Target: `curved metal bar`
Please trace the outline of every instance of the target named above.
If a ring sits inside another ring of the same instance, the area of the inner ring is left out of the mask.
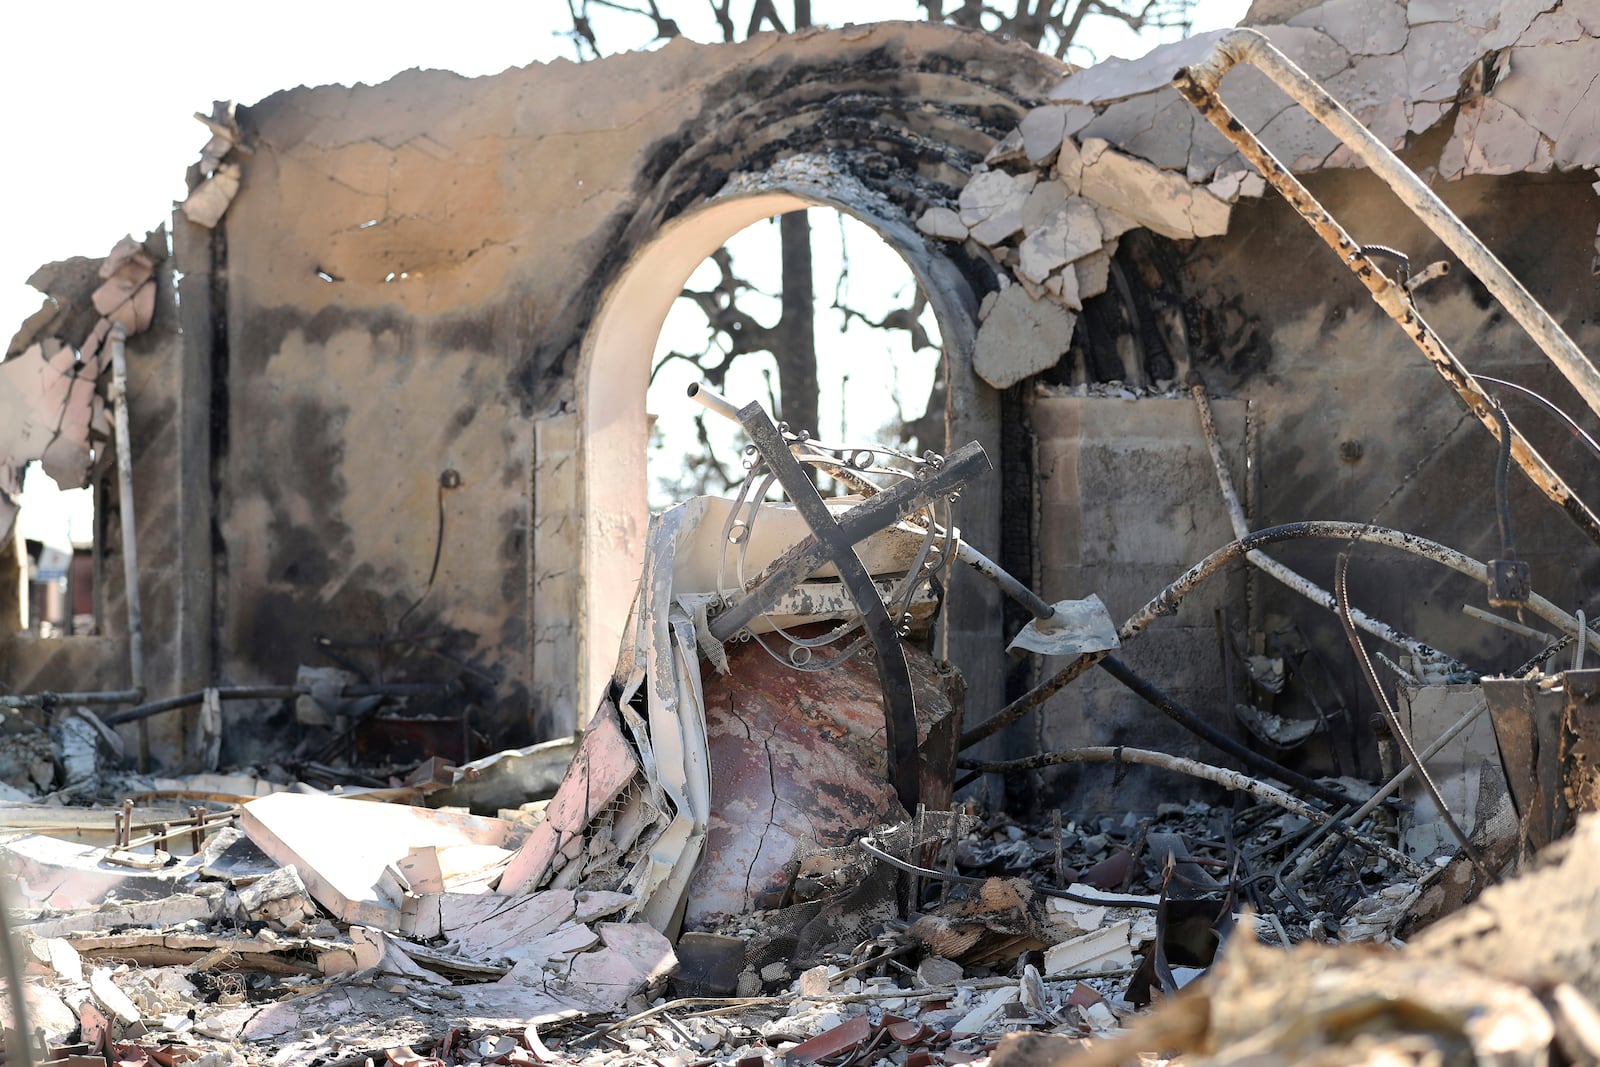
[[[1600,413],[1600,373],[1511,275],[1421,181],[1308,76],[1256,31],[1238,30],[1219,37],[1206,61],[1180,70],[1172,82],[1175,89],[1249,161],[1365,285],[1375,301],[1407,334],[1469,409],[1498,440],[1502,431],[1493,400],[1419,313],[1407,289],[1388,278],[1331,215],[1217,96],[1217,86],[1225,72],[1241,60],[1256,66],[1368,163],[1482,280],[1519,321],[1595,411]],[[1600,545],[1600,519],[1532,446],[1514,424],[1510,424],[1512,454],[1528,478],[1595,543]]]
[[[1263,529],[1222,546],[1185,572],[1125,622],[1119,630],[1119,639],[1124,643],[1141,633],[1159,616],[1175,614],[1181,601],[1193,588],[1236,559],[1267,545],[1296,539],[1346,540],[1395,548],[1425,558],[1480,581],[1486,573],[1484,564],[1451,548],[1412,534],[1362,523],[1322,520],[1287,524]],[[1064,669],[1011,703],[990,719],[966,731],[960,740],[962,750],[988,737],[1021,718],[1100,662],[1107,653],[1081,654]],[[1575,619],[1546,599],[1534,593],[1525,607],[1568,633],[1579,632]],[[1588,630],[1596,642],[1600,644],[1600,635]]]
[[[1400,200],[1473,272],[1534,340],[1593,410],[1600,415],[1600,372],[1518,280],[1424,182],[1332,96],[1255,29],[1237,29],[1220,36],[1205,60],[1178,73],[1173,86],[1238,146],[1237,131],[1250,135],[1230,114],[1220,121],[1207,104],[1214,104],[1223,75],[1241,61],[1257,68],[1344,144],[1396,193]],[[1273,175],[1264,169],[1263,174],[1276,185]]]
[[[886,740],[891,783],[907,813],[917,811],[920,783],[914,693],[896,622],[890,619],[878,589],[853,549],[854,541],[834,519],[781,434],[758,402],[739,409],[740,421],[751,440],[778,477],[778,481],[838,571],[841,580],[863,618],[863,624],[876,652],[877,673],[884,693]],[[752,593],[744,601],[757,600]]]

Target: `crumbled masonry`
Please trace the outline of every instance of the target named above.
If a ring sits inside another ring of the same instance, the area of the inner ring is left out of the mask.
[[[1101,1064],[1600,1063],[1600,630],[1592,622],[1600,546],[1600,284],[1600,0],[1258,0],[1247,24],[1080,69],[983,33],[924,23],[881,23],[509,70],[487,79],[411,70],[380,86],[301,88],[196,114],[206,136],[184,200],[152,234],[35,272],[44,300],[0,360],[0,899],[0,1067],[554,1067],[1046,1067]],[[943,337],[943,441],[822,441],[751,400],[695,386],[678,411],[645,412],[651,346],[694,264],[746,225],[803,207],[851,213],[906,258]],[[58,485],[96,487],[96,535],[70,582],[92,582],[91,636],[47,637],[31,626],[30,597],[59,594],[45,548],[14,532],[23,470],[35,460]],[[650,419],[731,418],[749,440],[742,486],[650,514],[643,504]]]

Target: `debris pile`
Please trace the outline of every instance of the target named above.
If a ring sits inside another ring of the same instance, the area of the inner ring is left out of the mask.
[[[1591,627],[1534,592],[1529,563],[1516,557],[1506,482],[1512,463],[1598,541],[1597,520],[1424,321],[1412,294],[1431,275],[1386,246],[1359,246],[1217,98],[1222,72],[1243,61],[1266,73],[1402,194],[1502,299],[1597,411],[1600,377],[1555,323],[1419,181],[1312,83],[1258,34],[1236,33],[1185,45],[1176,87],[1264,177],[1229,172],[1202,186],[1085,133],[1110,112],[1076,104],[1036,108],[949,206],[921,214],[925,234],[974,244],[1013,276],[980,307],[973,369],[1001,389],[1057,364],[1085,300],[1110,286],[1117,240],[1139,227],[1179,240],[1222,233],[1234,201],[1273,186],[1338,253],[1498,441],[1499,556],[1485,561],[1375,522],[1303,521],[1251,530],[1198,373],[1184,379],[1233,535],[1116,625],[1098,594],[1051,604],[960,536],[949,505],[992,461],[976,442],[943,453],[827,443],[696,386],[690,396],[745,429],[747,480],[733,499],[698,499],[656,514],[615,670],[581,737],[468,762],[370,768],[301,758],[287,771],[153,780],[125,773],[120,724],[199,704],[191,752],[207,768],[220,761],[222,699],[294,698],[331,760],[379,699],[440,686],[360,683],[345,671],[304,669],[291,687],[217,689],[144,702],[131,491],[124,506],[132,693],[5,695],[0,730],[8,1064],[322,1067],[558,1064],[898,1065],[1166,1062],[1226,1064],[1392,1062],[1600,1063],[1600,757],[1600,672],[1582,670]],[[1219,729],[1114,656],[1232,564],[1246,564],[1335,615],[1376,709],[1377,779],[1310,772],[1295,752],[1353,707],[1286,715],[1291,652],[1243,646],[1218,612],[1223,674],[1249,680],[1224,706],[1247,740]],[[1466,574],[1520,621],[1478,614],[1546,644],[1521,670],[1490,678],[1350,604],[1345,552],[1328,591],[1261,550],[1306,539],[1386,545]],[[128,241],[99,270],[85,356],[32,343],[8,374],[37,377],[24,404],[60,408],[53,437],[22,421],[8,455],[75,473],[107,427],[94,384],[104,341],[126,483],[123,341],[150,323],[155,254]],[[965,680],[931,652],[949,637],[941,612],[957,563],[989,582],[1026,617],[1009,650],[1059,660],[1055,673],[982,722],[964,722]],[[977,747],[1098,666],[1218,755],[1106,742],[1000,760]],[[1082,763],[1151,767],[1207,785],[1206,797],[1113,818],[1076,811],[981,815],[959,799],[972,780]],[[224,106],[184,214],[216,226],[239,187],[242,133]],[[444,492],[461,486],[453,467],[437,483],[442,540]],[[1575,639],[1574,669],[1545,668]],[[1080,389],[1122,396],[1118,378]],[[1139,389],[1177,395],[1174,376]],[[1373,654],[1404,684],[1384,685]],[[1368,652],[1364,631],[1398,658]],[[1527,627],[1524,611],[1564,636]]]

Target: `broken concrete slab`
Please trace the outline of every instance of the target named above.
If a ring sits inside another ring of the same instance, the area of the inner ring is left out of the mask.
[[[36,834],[23,836],[0,844],[8,868],[16,880],[17,892],[30,907],[69,911],[91,909],[114,896],[125,901],[166,897],[196,877],[197,871],[180,867],[141,870],[106,862],[104,849]]]
[[[973,359],[974,371],[986,382],[996,388],[1006,388],[1056,364],[1069,347],[1076,324],[1076,316],[1055,302],[1032,299],[1020,286],[1015,285],[1001,292],[979,328]]]
[[[616,710],[608,702],[582,737],[565,778],[546,811],[545,819],[531,832],[527,840],[508,863],[498,885],[501,893],[514,893],[539,886],[552,872],[576,857],[582,845],[582,833],[596,816],[609,807],[640,772],[639,761],[622,733]]]
[[[282,866],[295,866],[312,896],[340,920],[391,930],[400,929],[401,893],[385,889],[385,870],[416,847],[427,845],[505,845],[518,842],[519,830],[502,820],[399,805],[281,792],[249,802],[241,810],[240,827],[260,849]]]

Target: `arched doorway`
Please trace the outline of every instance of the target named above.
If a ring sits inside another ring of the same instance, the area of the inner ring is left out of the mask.
[[[937,321],[908,264],[865,223],[839,211],[819,208],[763,220],[744,229],[697,267],[666,317],[653,358],[647,398],[651,426],[649,448],[649,502],[653,511],[696,496],[731,494],[745,478],[743,429],[687,398],[689,385],[713,389],[739,406],[755,399],[781,420],[821,441],[856,445],[883,444],[917,454],[926,449],[947,451],[944,422],[945,370]],[[818,485],[825,494],[839,490],[836,480],[824,476]]]
[[[693,270],[737,232],[764,218],[809,207],[831,207],[865,223],[906,261],[931,306],[944,342],[949,378],[945,419],[948,441],[979,440],[998,463],[998,396],[972,375],[970,358],[976,330],[977,297],[968,279],[938,250],[931,247],[897,209],[857,188],[829,189],[788,181],[778,188],[718,197],[664,226],[627,264],[606,293],[585,340],[577,379],[581,532],[579,651],[579,716],[585,720],[610,675],[640,571],[648,516],[648,424],[645,395],[657,339],[667,314]],[[959,583],[950,596],[962,615],[951,627],[953,656],[966,670],[985,669],[982,659],[999,654],[1000,642],[970,639],[998,628],[998,610],[990,590]],[[980,543],[998,536],[998,480],[991,479],[968,492],[962,518],[968,535]]]

